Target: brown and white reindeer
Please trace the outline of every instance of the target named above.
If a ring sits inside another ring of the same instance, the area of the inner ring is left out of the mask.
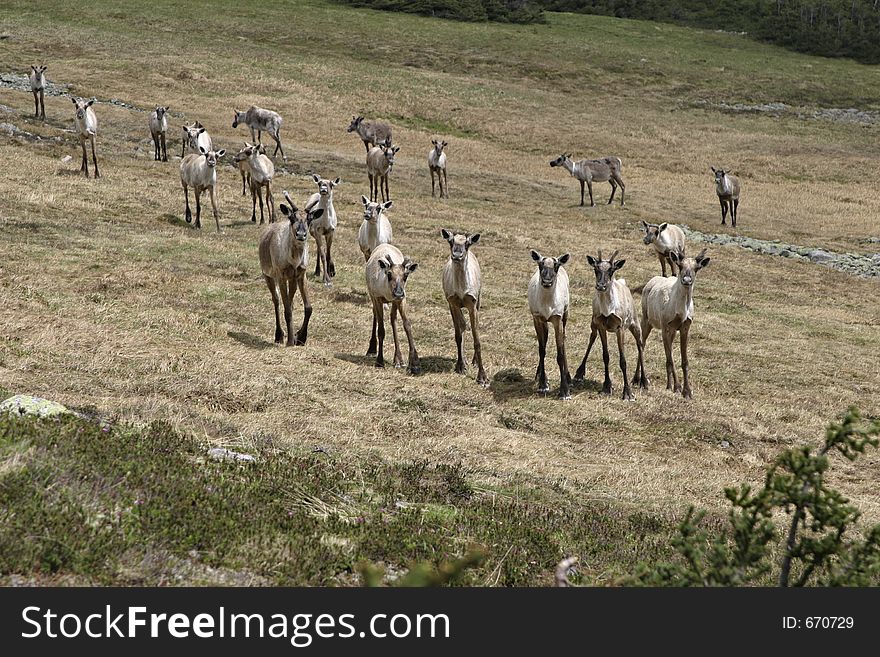
[[[449,198],[448,191],[448,184],[446,170],[446,166],[447,158],[444,149],[448,144],[445,140],[439,141],[435,139],[432,142],[433,146],[428,155],[428,164],[431,176],[432,184],[432,199],[435,195],[435,175],[440,189],[440,198]]]
[[[312,194],[306,204],[306,209],[321,208],[325,211],[322,216],[311,224],[310,231],[316,242],[317,253],[316,258],[315,276],[320,276],[323,270],[323,282],[325,287],[332,287],[331,278],[335,276],[335,265],[332,260],[331,249],[337,223],[337,216],[333,201],[333,189],[341,183],[339,176],[333,180],[324,179],[313,173],[312,178],[319,190]]]
[[[323,214],[323,210],[299,210],[285,190],[284,196],[289,205],[281,204],[280,209],[289,221],[280,221],[269,225],[262,234],[259,245],[259,257],[262,274],[272,297],[275,314],[275,343],[282,344],[285,340],[285,332],[281,328],[279,298],[283,307],[288,346],[306,345],[308,327],[312,311],[305,275],[308,265],[308,226]],[[292,299],[298,288],[303,302],[303,321],[295,336],[292,330]]]
[[[287,159],[281,143],[280,130],[284,119],[276,112],[255,106],[251,106],[247,111],[234,110],[235,114],[232,127],[236,128],[241,123],[246,124],[250,129],[252,141],[262,145],[261,135],[264,130],[272,137],[276,144],[273,157],[280,151],[283,159]]]
[[[390,200],[390,193],[388,183],[389,176],[395,161],[395,156],[401,147],[391,145],[389,140],[371,148],[367,153],[366,161],[370,187],[370,201],[379,201],[380,192],[383,203]]]
[[[667,389],[682,393],[684,398],[690,399],[692,395],[689,380],[689,366],[687,350],[689,332],[694,315],[693,289],[697,273],[709,264],[710,258],[706,256],[706,248],[695,257],[688,257],[682,252],[672,252],[670,256],[679,269],[676,277],[655,276],[648,281],[642,293],[642,316],[641,320],[642,342],[644,346],[652,329],[661,329],[666,358]],[[676,332],[680,333],[681,363],[683,378],[683,386],[679,385],[672,357],[672,345]]]
[[[371,202],[366,196],[362,196],[363,212],[363,220],[358,233],[358,245],[365,257],[365,261],[369,259],[371,253],[378,245],[392,242],[393,236],[392,226],[385,212],[393,206],[393,200],[382,203]]]
[[[739,198],[740,196],[740,184],[739,179],[723,169],[716,169],[711,167],[715,180],[716,193],[720,201],[722,216],[722,224],[726,224],[726,217],[729,212],[731,218],[731,225],[735,228],[737,224]]]
[[[212,208],[218,233],[220,232],[219,219],[219,212],[217,200],[217,172],[216,168],[217,160],[225,154],[225,148],[218,151],[209,151],[200,146],[200,154],[188,154],[182,159],[180,167],[180,177],[185,196],[185,219],[188,224],[192,221],[192,215],[189,203],[189,187],[193,187],[196,201],[196,216],[195,227],[201,229],[200,216],[200,197],[204,190],[209,191]]]
[[[619,364],[623,379],[623,400],[634,400],[627,374],[624,343],[626,330],[631,332],[636,341],[638,353],[638,362],[632,384],[637,384],[643,389],[647,389],[648,383],[644,370],[642,335],[641,327],[636,316],[634,299],[624,279],[614,276],[625,265],[625,260],[614,260],[620,252],[616,250],[607,260],[603,257],[600,249],[597,258],[587,255],[588,264],[593,268],[596,279],[592,308],[591,334],[585,355],[574,377],[575,383],[583,381],[588,357],[598,333],[602,343],[604,368],[605,375],[602,393],[610,395],[612,391],[612,385],[609,369],[608,331],[616,334],[619,357]]]
[[[551,167],[564,166],[571,175],[579,180],[581,191],[580,205],[584,206],[584,186],[588,187],[591,207],[595,205],[592,188],[592,182],[609,182],[612,188],[612,192],[607,204],[612,204],[618,185],[621,189],[620,204],[624,206],[625,185],[621,177],[622,162],[620,158],[615,156],[610,156],[594,160],[583,159],[576,162],[571,159],[571,153],[561,155],[549,163]]]
[[[208,151],[214,150],[212,140],[206,129],[200,122],[197,121],[189,126],[183,124],[182,150],[181,159],[188,153],[199,154],[201,147]]]
[[[442,287],[448,303],[454,326],[457,355],[455,373],[465,374],[465,366],[462,349],[463,334],[466,327],[466,323],[463,313],[466,308],[469,316],[473,341],[473,357],[472,364],[478,367],[476,382],[482,386],[489,386],[489,380],[483,367],[481,345],[479,330],[479,316],[481,293],[481,269],[476,256],[471,250],[471,246],[480,241],[480,234],[454,234],[446,229],[441,229],[440,234],[450,245],[450,256],[445,265],[442,274]]]
[[[421,373],[420,361],[413,338],[411,323],[407,314],[407,303],[405,287],[409,275],[417,269],[418,265],[403,255],[397,247],[387,243],[376,246],[365,266],[365,273],[367,288],[372,303],[373,313],[373,328],[368,348],[367,355],[376,354],[376,367],[384,367],[383,343],[385,334],[384,321],[384,304],[391,303],[390,320],[394,343],[394,354],[393,363],[395,367],[404,367],[399,344],[397,328],[397,313],[401,316],[409,347],[408,372],[414,375]]]
[[[392,137],[392,130],[391,126],[385,123],[372,121],[365,121],[363,116],[353,116],[350,124],[346,130],[347,133],[356,132],[363,142],[367,153],[373,147],[381,144],[387,141],[390,142]]]
[[[538,391],[543,393],[549,391],[545,367],[546,347],[549,335],[549,324],[553,324],[557,353],[557,361],[560,372],[560,398],[564,400],[570,399],[570,378],[565,350],[565,330],[568,318],[569,302],[569,278],[563,266],[571,257],[567,253],[557,258],[543,256],[533,249],[530,253],[538,268],[528,285],[528,303],[533,320],[538,342],[539,361],[536,373],[538,384]]]
[[[275,217],[274,200],[271,189],[271,185],[275,171],[274,163],[265,153],[262,145],[255,145],[245,142],[245,146],[235,157],[236,163],[245,162],[247,168],[252,198],[252,222],[256,223],[256,211],[257,199],[261,208],[260,225],[264,223],[265,218],[264,213],[263,190],[265,188],[266,204],[269,216],[269,223],[274,223]]]
[[[151,134],[154,144],[154,161],[168,161],[167,155],[166,138],[168,126],[168,120],[167,115],[169,108],[157,105],[155,109],[149,116],[149,125]]]
[[[88,163],[86,147],[86,141],[90,142],[93,162],[94,166],[94,178],[100,178],[96,156],[95,144],[97,133],[97,118],[91,106],[96,102],[95,98],[87,101],[80,99],[72,98],[71,99],[75,107],[75,127],[82,149],[82,158],[81,171],[88,178]]]
[[[34,117],[38,118],[46,119],[44,101],[44,92],[46,85],[45,73],[47,66],[43,65],[38,67],[32,65],[29,77],[30,86],[34,97],[35,107],[35,112]]]
[[[643,240],[646,245],[652,245],[661,263],[662,276],[666,277],[666,266],[669,262],[671,275],[675,275],[677,270],[670,258],[670,252],[683,252],[685,248],[685,234],[678,226],[666,223],[658,224],[652,224],[642,221],[645,234]]]

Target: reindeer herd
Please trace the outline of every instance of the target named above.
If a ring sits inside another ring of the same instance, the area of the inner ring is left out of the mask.
[[[583,358],[573,378],[569,373],[565,341],[570,302],[569,279],[565,266],[572,256],[548,257],[532,249],[530,254],[537,267],[527,287],[527,300],[538,342],[538,364],[535,376],[540,393],[550,391],[544,360],[552,326],[560,378],[559,397],[570,400],[572,384],[583,383],[589,355],[597,337],[601,340],[604,366],[603,394],[612,394],[608,334],[616,336],[624,400],[634,400],[632,385],[644,390],[649,386],[643,355],[651,330],[660,330],[666,358],[667,389],[691,399],[687,349],[689,332],[694,315],[694,284],[697,273],[711,262],[704,249],[694,257],[686,256],[684,232],[676,225],[643,223],[645,245],[652,245],[661,264],[661,274],[650,279],[642,288],[640,314],[626,280],[617,276],[625,263],[616,250],[606,259],[601,252],[585,257],[595,276],[590,337]],[[276,142],[273,154],[287,160],[281,141],[282,116],[273,111],[254,106],[244,111],[234,110],[233,128],[246,124],[252,137],[232,158],[242,177],[242,196],[249,190],[252,198],[252,222],[256,223],[256,206],[260,206],[260,225],[269,219],[258,245],[260,268],[275,310],[275,343],[291,345],[305,345],[312,311],[306,276],[309,260],[308,238],[310,234],[318,247],[314,273],[329,288],[336,271],[331,252],[337,222],[332,193],[342,180],[311,176],[318,189],[300,209],[285,190],[279,209],[288,221],[276,221],[272,184],[276,168],[261,141],[264,131]],[[362,196],[363,218],[356,239],[365,259],[364,274],[373,313],[367,356],[375,356],[376,367],[384,367],[385,305],[389,305],[394,347],[393,366],[404,367],[397,326],[398,314],[408,343],[407,371],[419,375],[421,368],[407,307],[406,282],[419,266],[393,244],[393,228],[386,212],[393,207],[388,183],[399,147],[393,144],[391,125],[354,116],[346,132],[356,133],[365,146],[370,197]],[[479,325],[482,271],[472,247],[480,242],[480,234],[455,233],[443,227],[438,233],[451,249],[440,278],[453,323],[457,354],[455,373],[466,373],[462,339],[470,324],[477,384],[486,387],[490,382],[483,365]],[[193,222],[188,190],[195,192],[195,228],[201,228],[201,195],[208,192],[218,233],[220,216],[217,199],[217,164],[227,151],[214,149],[212,138],[200,122],[182,126],[180,180],[184,193],[186,222]],[[620,205],[624,205],[626,187],[621,174],[622,160],[615,156],[574,161],[568,152],[549,162],[551,167],[564,167],[580,184],[580,206],[585,204],[585,188],[594,207],[593,182],[610,182],[609,205],[620,187]],[[82,149],[81,171],[88,178],[87,142],[90,146],[95,178],[99,177],[96,149],[98,123],[93,107],[96,101],[73,97],[75,129]],[[736,226],[741,183],[728,170],[712,168],[724,224],[729,213],[732,227]],[[427,156],[433,196],[448,199],[446,140],[434,139]],[[169,107],[158,105],[147,119],[157,161],[166,162]],[[35,117],[45,119],[43,100],[46,66],[32,66],[29,76],[35,104]],[[638,360],[631,382],[628,376],[624,345],[628,331],[636,342]],[[292,325],[292,303],[298,289],[303,303],[303,321],[294,335]],[[671,351],[677,334],[680,340],[682,379],[679,383]]]

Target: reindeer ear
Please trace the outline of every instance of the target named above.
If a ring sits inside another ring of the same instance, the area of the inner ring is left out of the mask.
[[[225,155],[226,151],[225,149],[220,149],[222,150],[216,151],[216,156],[218,157],[222,157]]]
[[[472,235],[468,238],[468,243],[471,245],[475,244],[480,241],[481,233],[477,233]]]
[[[368,200],[366,196],[362,195],[361,200],[362,198],[362,203],[365,207],[366,206],[368,205],[370,201]]]
[[[96,98],[92,98],[94,99],[90,99],[86,104],[86,107],[90,107],[96,102]]]
[[[393,206],[393,202],[394,201],[390,200],[386,202],[380,207],[385,210],[389,209]]]
[[[77,100],[73,97],[71,97],[72,104],[73,103],[76,107],[77,103]]]
[[[676,264],[680,262],[681,258],[680,254],[676,251],[669,251],[667,255],[672,262]]]
[[[448,145],[448,142],[444,140],[443,139],[442,144],[444,147]]]
[[[658,228],[658,232],[662,232],[668,227],[668,223],[667,222],[663,222]]]
[[[534,261],[539,262],[542,260],[542,256],[536,251],[531,249],[530,253],[531,257]]]
[[[453,237],[452,233],[448,230],[444,228],[440,230],[440,232],[441,236],[447,241],[451,241]]]
[[[716,169],[714,167],[710,167],[710,168],[713,173],[717,173]]]
[[[398,146],[394,147],[393,147],[392,151],[395,153],[397,153],[400,149],[400,147]]]
[[[202,146],[199,146],[199,150],[201,154],[205,155],[209,152]]]
[[[335,187],[336,186],[340,184],[342,182],[340,177],[338,177],[331,182],[331,186]]]
[[[279,207],[280,207],[281,213],[290,218],[292,215],[291,209],[286,205],[282,203]]]
[[[644,229],[647,229],[649,225],[646,221],[642,220],[642,222]]]
[[[620,259],[622,260],[618,260],[613,263],[613,270],[616,271],[622,268],[624,265],[626,261],[625,259]]]
[[[437,140],[433,139],[432,138],[431,143],[436,146],[437,144]]]
[[[711,258],[707,256],[703,256],[705,257],[699,258],[696,261],[699,269],[701,269],[709,265]]]
[[[407,273],[410,274],[414,272],[418,267],[418,263],[410,261],[406,261],[404,264],[404,267]]]
[[[562,265],[566,264],[569,260],[571,255],[567,253],[557,258],[558,264]]]
[[[597,264],[597,260],[590,255],[586,256],[587,261],[590,266],[595,267]]]
[[[321,217],[325,212],[324,208],[320,208],[313,211],[308,212],[308,220],[311,221],[315,220]]]
[[[312,178],[315,183],[320,183],[321,178],[316,174],[312,174]]]

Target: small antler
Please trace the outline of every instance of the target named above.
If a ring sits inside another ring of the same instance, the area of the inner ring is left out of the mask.
[[[619,252],[619,249],[615,250],[608,260],[612,263],[616,260],[615,259]]]
[[[297,206],[296,205],[290,196],[287,190],[283,190],[283,195],[291,207],[292,212],[297,212],[298,210]]]
[[[602,254],[602,250],[603,249],[599,248],[597,253],[598,257],[598,261],[602,261],[603,259]]]
[[[394,266],[394,264],[390,254],[386,254],[386,261],[388,262],[389,266]]]

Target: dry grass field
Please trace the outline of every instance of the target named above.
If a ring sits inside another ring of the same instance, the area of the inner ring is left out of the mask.
[[[460,462],[486,490],[556,489],[577,500],[594,500],[676,517],[691,504],[721,510],[723,486],[762,479],[764,468],[784,446],[820,439],[826,422],[850,405],[880,414],[880,279],[861,279],[823,267],[726,247],[710,248],[711,265],[698,275],[691,353],[692,402],[665,391],[662,343],[654,331],[645,352],[651,390],[623,403],[615,350],[612,346],[613,396],[601,397],[601,352],[591,354],[586,382],[567,403],[555,399],[559,371],[548,357],[551,396],[535,393],[536,341],[525,301],[533,248],[552,256],[571,252],[572,307],[566,347],[571,369],[577,368],[589,336],[593,275],[584,256],[619,248],[627,263],[621,274],[633,288],[659,273],[659,263],[641,242],[640,221],[685,223],[704,232],[723,232],[709,165],[729,167],[743,179],[738,234],[839,251],[869,253],[879,249],[865,238],[880,236],[880,151],[876,128],[795,116],[722,112],[718,104],[786,102],[808,117],[821,107],[880,110],[880,69],[798,55],[729,35],[598,17],[549,14],[549,25],[523,27],[460,24],[351,9],[328,2],[289,2],[270,18],[257,3],[217,2],[181,10],[169,2],[8,2],[0,10],[0,62],[13,74],[45,61],[50,81],[71,85],[70,93],[133,105],[96,104],[100,180],[82,178],[70,99],[46,96],[47,122],[32,119],[32,95],[0,86],[0,121],[43,138],[0,137],[0,388],[46,397],[140,425],[159,418],[219,445],[248,452],[270,438],[280,449],[304,455],[318,446],[347,463],[376,454],[390,461]],[[309,275],[314,310],[308,344],[294,349],[274,346],[272,304],[260,274],[256,248],[261,228],[250,223],[250,206],[228,155],[219,171],[222,235],[207,213],[200,233],[183,221],[183,196],[178,177],[180,123],[199,119],[220,147],[235,151],[248,134],[232,127],[232,110],[252,103],[281,112],[287,162],[276,160],[275,200],[286,188],[298,202],[312,192],[311,172],[344,180],[337,190],[336,278],[329,291]],[[389,120],[400,149],[391,181],[395,243],[421,265],[406,287],[424,375],[376,369],[366,353],[371,316],[356,239],[367,182],[363,145],[344,129],[353,113]],[[448,251],[439,228],[483,233],[476,252],[484,273],[482,335],[489,390],[453,373],[455,346],[439,276]],[[577,182],[547,164],[563,150],[581,157],[615,154],[622,158],[627,204],[607,206],[608,184],[596,184],[597,208],[579,208]],[[873,520],[880,520],[876,452],[836,468],[836,483]],[[426,156],[434,135],[448,140],[450,200],[432,200]],[[146,112],[158,103],[171,107],[170,162],[154,162]],[[635,348],[627,339],[630,369],[635,366]]]

